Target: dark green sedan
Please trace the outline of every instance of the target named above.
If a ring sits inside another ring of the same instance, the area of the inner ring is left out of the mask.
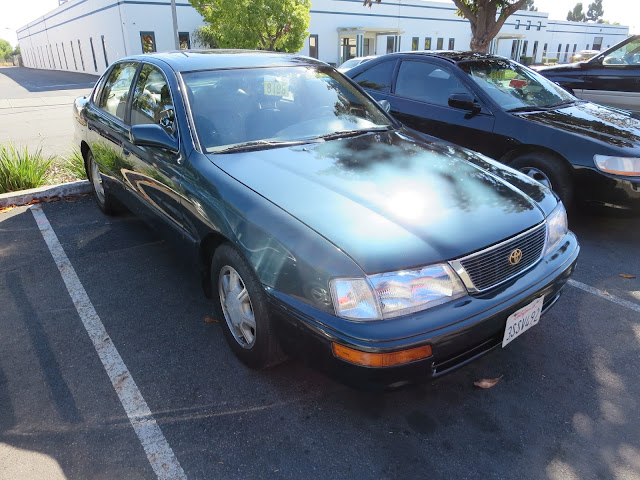
[[[90,95],[75,100],[76,135],[99,208],[111,215],[123,205],[146,220],[176,244],[175,252],[193,260],[200,270],[206,293],[211,296],[228,343],[240,360],[254,369],[270,366],[293,354],[353,384],[392,386],[441,376],[499,346],[503,347],[531,328],[556,301],[574,269],[579,251],[577,239],[568,229],[565,209],[554,193],[537,182],[486,157],[403,128],[355,84],[324,63],[306,57],[269,53],[235,51],[182,52],[127,57],[108,68]]]

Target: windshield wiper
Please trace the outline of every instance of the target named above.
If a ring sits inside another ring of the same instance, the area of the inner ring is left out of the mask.
[[[207,153],[215,154],[248,151],[272,148],[283,146],[296,145],[309,142],[306,140],[284,141],[268,140],[257,140],[233,145],[219,150],[214,150]]]
[[[539,106],[521,106],[523,107],[518,107],[507,110],[507,112],[511,113],[522,112],[529,112],[542,111],[546,110],[547,107]]]
[[[368,133],[372,133],[379,132],[388,131],[393,127],[389,126],[387,127],[381,127],[365,129],[343,130],[333,132],[316,137],[317,139],[321,139],[326,141],[334,139],[351,137],[360,135]]]
[[[570,105],[578,103],[584,103],[585,101],[586,100],[574,99],[568,99],[549,105],[548,104],[545,108],[551,109],[566,105]]]

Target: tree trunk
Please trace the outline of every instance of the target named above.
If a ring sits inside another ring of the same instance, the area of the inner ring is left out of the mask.
[[[472,37],[470,43],[470,47],[471,51],[479,53],[489,53],[490,45],[492,41],[486,38],[480,38]]]

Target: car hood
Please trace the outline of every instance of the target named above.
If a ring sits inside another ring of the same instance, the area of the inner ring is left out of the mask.
[[[640,120],[625,112],[596,105],[589,102],[586,102],[551,110],[517,114],[527,119],[553,128],[580,135],[583,139],[592,139],[615,147],[632,148],[640,148]]]
[[[581,64],[587,62],[577,62],[573,63],[553,66],[548,67],[536,68],[536,71],[543,75],[550,73],[552,74],[564,72],[573,72],[583,70]]]
[[[544,215],[536,202],[510,184],[464,159],[466,154],[448,145],[417,143],[403,132],[393,131],[302,145],[239,153],[209,155],[210,160],[233,177],[277,205],[326,238],[352,258],[368,274],[417,266],[455,258],[491,245],[525,230],[543,221]]]

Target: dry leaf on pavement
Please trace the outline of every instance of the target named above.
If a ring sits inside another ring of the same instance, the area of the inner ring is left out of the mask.
[[[620,277],[628,279],[633,279],[637,277],[634,275],[628,274],[624,274],[623,273],[619,274]]]
[[[210,317],[205,317],[204,321],[207,323],[218,323],[218,320],[215,319]]]
[[[484,379],[474,382],[474,385],[480,388],[486,389],[491,388],[497,384],[503,376],[501,375],[500,377],[492,379]]]

